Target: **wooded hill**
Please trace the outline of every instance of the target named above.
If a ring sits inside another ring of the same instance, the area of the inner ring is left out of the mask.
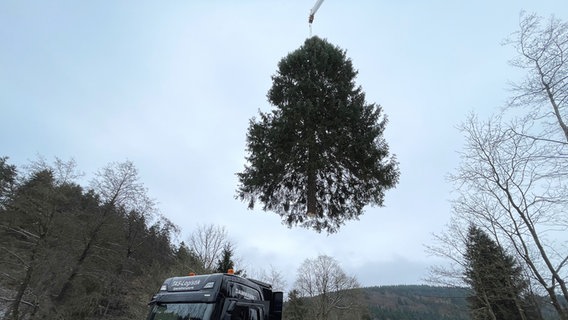
[[[58,161],[53,167],[41,162],[33,163],[30,171],[20,171],[0,156],[0,318],[14,320],[41,319],[143,319],[147,312],[147,303],[162,281],[169,276],[203,271],[201,264],[197,263],[193,252],[185,244],[173,245],[177,227],[166,219],[156,214],[132,163],[113,163],[97,172],[89,187],[84,187],[75,182],[75,164]]]
[[[386,319],[395,320],[418,319],[427,320],[431,319],[444,320],[470,320],[466,298],[469,294],[467,289],[461,288],[440,287],[421,285],[400,285],[398,286],[384,286],[363,288],[363,301],[364,305],[368,306],[371,319]]]
[[[471,319],[469,312],[467,298],[471,293],[469,289],[465,288],[431,286],[425,285],[398,285],[394,286],[382,286],[362,288],[363,305],[369,307],[369,319],[408,320],[414,319],[427,320],[467,320]],[[543,320],[555,320],[559,317],[551,306],[545,306],[541,308]]]

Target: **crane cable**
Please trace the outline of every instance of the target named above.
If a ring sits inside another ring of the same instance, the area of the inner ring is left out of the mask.
[[[309,33],[311,39],[312,33],[312,25],[315,15],[315,14],[323,2],[325,0],[317,0],[315,4],[311,10],[310,11],[308,22],[309,22]]]

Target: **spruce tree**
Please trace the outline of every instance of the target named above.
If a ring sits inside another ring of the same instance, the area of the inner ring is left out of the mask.
[[[263,210],[272,211],[280,215],[284,223],[290,226],[298,225],[318,231],[336,232],[345,221],[359,218],[367,204],[382,206],[386,189],[392,188],[397,184],[399,176],[398,164],[389,149],[383,135],[387,121],[379,105],[365,102],[365,93],[354,83],[357,72],[343,50],[316,36],[306,40],[302,46],[279,61],[277,73],[272,77],[272,86],[267,95],[269,103],[275,107],[271,112],[259,113],[259,119],[251,119],[247,134],[247,163],[243,172],[237,174],[239,179],[237,197],[248,203],[250,209],[258,202],[263,205]]]
[[[464,274],[465,281],[473,288],[473,294],[469,299],[473,319],[493,319],[506,320],[529,319],[527,315],[529,311],[534,311],[534,307],[525,298],[527,291],[527,283],[522,274],[522,270],[514,258],[510,255],[486,233],[478,227],[471,225],[468,231],[465,256],[466,268]]]
[[[300,292],[296,289],[294,289],[289,292],[288,296],[288,300],[284,307],[283,311],[285,319],[294,320],[303,320],[307,318],[308,307],[306,303],[305,298],[301,297]]]
[[[0,157],[0,210],[4,210],[5,204],[13,190],[16,181],[15,180],[17,174],[16,167],[7,163],[8,157]]]
[[[233,255],[233,251],[230,245],[225,245],[225,246],[221,254],[221,256],[217,262],[217,266],[215,270],[215,272],[222,273],[226,273],[230,269],[234,269],[234,263],[232,259]]]

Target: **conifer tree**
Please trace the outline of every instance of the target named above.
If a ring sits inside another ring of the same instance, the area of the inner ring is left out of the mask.
[[[305,315],[309,312],[307,310],[308,308],[302,296],[301,298],[300,292],[296,289],[294,289],[289,292],[288,297],[289,298],[283,309],[285,319],[294,320],[304,320],[307,316]]]
[[[400,173],[394,156],[389,154],[389,149],[383,135],[387,121],[379,105],[366,102],[364,91],[354,83],[357,72],[343,50],[315,36],[306,40],[303,46],[288,55],[279,62],[277,72],[272,78],[273,82],[267,96],[270,103],[276,109],[266,113],[260,112],[260,118],[251,120],[247,135],[247,164],[243,172],[237,174],[239,179],[237,197],[248,203],[250,209],[258,202],[263,205],[263,209],[277,213],[288,226],[298,225],[318,231],[336,232],[345,221],[359,218],[367,204],[382,206],[386,190],[395,187]]]
[[[17,174],[16,171],[16,167],[7,163],[8,157],[0,157],[0,210],[3,209],[15,183],[15,179]]]
[[[474,294],[469,299],[473,319],[493,319],[505,320],[528,319],[527,314],[534,309],[525,298],[527,283],[522,274],[522,270],[514,258],[506,253],[503,248],[478,227],[471,225],[469,228],[465,254],[466,268],[464,273],[465,281],[472,287]]]
[[[234,267],[234,263],[232,259],[233,255],[233,251],[230,245],[226,244],[223,249],[221,256],[217,262],[217,267],[215,271],[221,273],[226,273],[229,269],[233,269]]]
[[[182,241],[177,249],[176,248],[175,255],[176,266],[173,270],[175,274],[186,274],[191,273],[202,274],[210,272],[210,270],[206,270],[201,260],[200,260],[192,249],[190,249],[186,243]]]

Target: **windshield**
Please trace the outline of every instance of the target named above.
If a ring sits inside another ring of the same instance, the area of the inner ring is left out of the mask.
[[[151,305],[150,313],[147,320],[210,320],[211,314],[213,310],[214,304],[210,303],[160,303]]]

